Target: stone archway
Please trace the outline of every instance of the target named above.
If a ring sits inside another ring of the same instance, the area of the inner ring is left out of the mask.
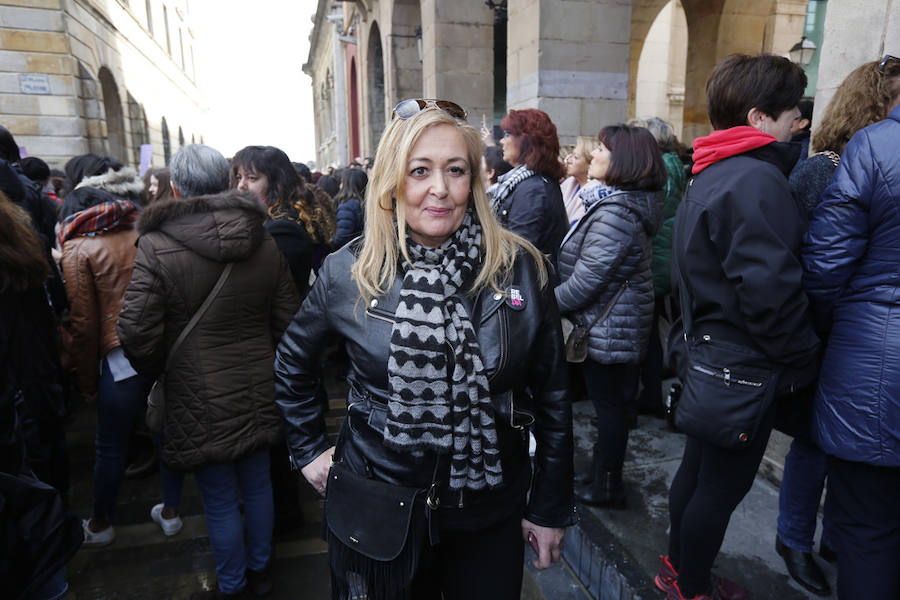
[[[86,151],[97,154],[105,153],[102,129],[102,119],[103,115],[99,95],[99,88],[89,69],[82,62],[78,60],[78,73],[77,78],[80,115],[84,122],[84,130],[87,143]]]
[[[670,122],[680,139],[682,132],[685,76],[687,56],[687,23],[683,8],[680,0],[670,0],[657,15],[646,36],[638,62],[634,84],[634,94],[629,103],[633,106],[633,116],[640,118],[655,116]]]
[[[368,41],[368,47],[366,55],[367,69],[367,88],[369,131],[369,153],[373,153],[379,141],[384,129],[386,119],[385,100],[384,60],[380,29],[377,22],[373,22],[369,32]]]
[[[150,143],[148,122],[144,108],[129,92],[127,96],[131,135],[131,148],[134,158],[134,164],[139,164],[140,160],[141,146]]]
[[[106,67],[101,67],[98,77],[100,83],[106,120],[107,154],[123,162],[127,162],[127,148],[125,138],[125,122],[119,90],[111,71]]]

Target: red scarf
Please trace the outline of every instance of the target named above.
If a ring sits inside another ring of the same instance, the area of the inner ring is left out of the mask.
[[[694,142],[693,164],[692,173],[696,175],[709,166],[724,159],[758,148],[777,141],[772,135],[760,131],[749,126],[738,126],[727,129],[714,131],[708,136],[697,138]]]
[[[95,205],[71,215],[61,222],[57,240],[61,249],[65,241],[80,236],[94,236],[124,229],[131,229],[138,216],[137,209],[133,203],[125,200],[119,200],[112,202],[106,202]]]

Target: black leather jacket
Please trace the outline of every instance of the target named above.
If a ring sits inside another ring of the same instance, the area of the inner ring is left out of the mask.
[[[508,516],[525,502],[530,472],[527,430],[531,424],[537,443],[530,497],[525,512],[526,518],[541,526],[560,527],[573,523],[573,447],[571,405],[567,397],[567,370],[563,351],[560,320],[551,285],[539,290],[536,270],[530,257],[524,254],[516,261],[511,283],[503,296],[489,289],[476,296],[460,298],[468,308],[479,339],[495,409],[505,485],[489,491],[451,493],[444,483],[440,487],[441,505],[481,516],[480,521]],[[353,242],[327,258],[310,293],[280,342],[275,363],[276,399],[286,420],[286,435],[292,459],[297,467],[306,465],[330,447],[321,404],[316,399],[319,358],[330,337],[344,338],[350,361],[348,412],[336,455],[358,473],[392,483],[426,488],[434,481],[447,482],[449,470],[449,457],[429,454],[419,462],[382,444],[388,394],[387,367],[394,314],[403,277],[399,274],[389,293],[364,305],[349,271],[356,258]],[[510,289],[516,289],[524,299],[520,307],[510,300]]]

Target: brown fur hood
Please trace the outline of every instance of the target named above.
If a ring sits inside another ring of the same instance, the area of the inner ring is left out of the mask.
[[[257,249],[265,235],[264,223],[266,216],[266,209],[254,195],[244,192],[229,191],[219,194],[182,199],[173,199],[155,203],[144,210],[138,220],[137,227],[141,237],[158,231],[172,238],[202,256],[220,261],[233,261],[246,259]]]

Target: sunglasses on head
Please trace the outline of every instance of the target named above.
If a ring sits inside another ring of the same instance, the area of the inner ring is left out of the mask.
[[[900,58],[890,55],[885,55],[880,62],[878,68],[878,72],[883,75],[885,71],[887,64],[891,61],[900,61]]]
[[[451,101],[435,99],[406,99],[397,104],[393,110],[391,118],[399,118],[405,120],[410,118],[429,107],[435,107],[442,110],[451,116],[458,119],[467,119],[467,113],[462,107]]]

